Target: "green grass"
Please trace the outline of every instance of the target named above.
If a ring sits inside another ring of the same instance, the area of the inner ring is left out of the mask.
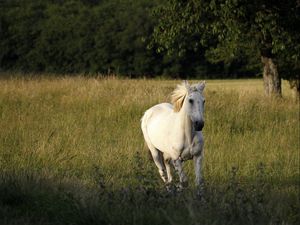
[[[206,95],[205,154],[203,172],[206,183],[205,201],[197,199],[193,193],[193,162],[187,162],[184,167],[189,176],[190,188],[183,193],[166,193],[154,164],[150,159],[140,129],[140,119],[146,109],[157,103],[168,101],[171,92],[180,81],[100,79],[76,77],[54,78],[7,78],[0,81],[0,224],[7,224],[253,224],[299,224],[299,185],[300,181],[299,166],[299,105],[293,101],[286,82],[283,86],[283,99],[270,99],[263,96],[262,80],[221,80],[207,81]]]

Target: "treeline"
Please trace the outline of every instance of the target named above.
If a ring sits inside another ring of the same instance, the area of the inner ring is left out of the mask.
[[[155,47],[150,44],[154,26],[158,20],[152,12],[159,4],[164,4],[163,0],[65,0],[1,0],[0,5],[0,70],[5,71],[39,72],[56,73],[115,74],[134,77],[143,76],[152,77],[158,75],[166,75],[176,77],[197,77],[220,78],[248,76],[253,76],[259,72],[260,62],[254,62],[243,58],[226,63],[209,63],[205,57],[205,49],[192,50],[180,55],[176,54],[168,55],[164,52],[158,53]]]

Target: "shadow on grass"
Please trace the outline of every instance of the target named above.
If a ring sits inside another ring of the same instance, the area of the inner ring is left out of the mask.
[[[182,192],[168,192],[162,187],[158,188],[156,184],[147,183],[143,182],[143,174],[138,174],[140,184],[118,190],[113,190],[101,180],[98,186],[86,187],[78,181],[66,181],[50,178],[46,179],[40,176],[24,172],[20,173],[1,173],[0,178],[0,224],[123,224],[179,224],[288,224],[299,224],[299,202],[295,193],[281,192],[272,188],[264,182],[264,175],[258,176],[257,181],[247,185],[243,185],[238,181],[237,170],[233,168],[229,182],[221,186],[213,186],[208,183],[205,184],[204,198],[198,198],[193,189],[187,189]]]

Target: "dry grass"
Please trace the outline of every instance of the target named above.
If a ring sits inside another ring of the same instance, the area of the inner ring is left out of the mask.
[[[0,172],[10,174],[35,174],[43,178],[70,182],[78,186],[93,188],[103,178],[114,190],[135,184],[135,158],[137,154],[144,160],[143,169],[153,172],[155,182],[159,182],[159,176],[152,161],[147,160],[148,155],[140,129],[140,119],[144,111],[152,105],[162,102],[169,101],[170,93],[180,81],[150,80],[140,80],[100,79],[77,77],[53,78],[46,77],[42,78],[10,78],[0,80]],[[298,196],[299,180],[299,106],[293,102],[287,83],[283,83],[283,99],[268,99],[263,96],[262,80],[208,80],[206,90],[206,124],[204,129],[205,143],[204,177],[211,186],[222,186],[229,180],[232,167],[237,167],[240,182],[248,184],[256,180],[258,174],[256,167],[261,163],[265,165],[266,181],[274,192],[287,193],[290,199]],[[192,163],[188,162],[185,167],[191,179],[193,179]]]

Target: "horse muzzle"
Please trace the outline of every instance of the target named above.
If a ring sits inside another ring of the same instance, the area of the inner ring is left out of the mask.
[[[204,121],[197,121],[194,123],[194,127],[196,131],[202,131],[202,130],[204,126]]]

